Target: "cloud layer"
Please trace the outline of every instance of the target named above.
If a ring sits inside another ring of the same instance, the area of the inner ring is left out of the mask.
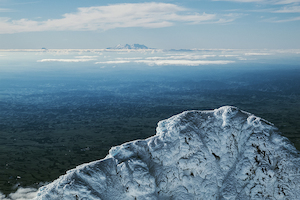
[[[285,14],[296,14],[300,13],[300,0],[212,0],[215,1],[226,1],[242,3],[253,3],[259,5],[259,7],[264,6],[268,6],[268,8],[266,9],[259,9],[254,11],[257,12],[264,12],[280,14],[275,17],[264,20],[262,21],[267,22],[278,23],[287,22],[298,21],[300,20],[300,16],[295,16],[287,18],[283,18],[289,16],[287,15],[282,15]]]
[[[279,10],[273,11],[276,13],[300,13],[300,6],[298,5],[296,6],[286,6]]]
[[[44,54],[39,54],[39,56],[54,55],[59,56],[59,58],[48,58],[38,59],[37,62],[63,62],[67,63],[82,62],[88,62],[91,64],[96,64],[102,66],[116,66],[124,64],[134,64],[143,66],[144,65],[155,66],[153,65],[162,66],[168,65],[187,66],[214,65],[222,65],[252,61],[257,61],[261,59],[276,59],[282,56],[300,54],[300,49],[274,50],[264,50],[250,49],[246,50],[240,49],[191,49],[187,51],[172,51],[157,49],[149,51],[130,50],[126,49],[122,50],[111,50],[107,51],[103,49],[101,54],[97,51],[90,50],[87,52],[73,52],[73,57],[69,57],[72,55],[59,54],[55,54],[55,50],[49,50],[48,55],[46,51]],[[68,52],[67,48],[65,51]],[[62,51],[61,49],[57,51]]]
[[[146,28],[157,28],[173,26],[176,23],[186,23],[190,24],[209,23],[227,23],[233,21],[240,16],[237,14],[230,14],[222,15],[202,13],[191,13],[188,9],[174,4],[164,3],[158,3],[153,2],[149,3],[128,3],[94,7],[84,7],[78,8],[77,12],[73,13],[67,13],[62,16],[62,18],[56,19],[49,19],[45,21],[36,21],[28,19],[11,20],[10,18],[0,18],[0,34],[5,34],[21,32],[52,31],[93,31],[98,30],[103,31],[116,28],[141,27]]]
[[[96,60],[94,59],[84,59],[80,58],[78,59],[74,58],[76,59],[45,59],[37,60],[37,62],[69,62],[67,63],[74,62],[86,62]]]
[[[218,60],[214,61],[210,60],[135,60],[137,61],[132,61],[132,63],[141,63],[146,64],[151,66],[154,65],[176,65],[193,66],[203,65],[220,64],[225,64],[234,63],[235,61]],[[94,64],[117,64],[130,63],[130,61],[126,60],[120,60],[116,61],[107,61],[97,62]]]

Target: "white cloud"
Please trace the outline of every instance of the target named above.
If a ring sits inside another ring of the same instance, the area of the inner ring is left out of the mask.
[[[153,2],[151,3],[128,3],[94,7],[84,7],[78,8],[77,12],[64,14],[62,18],[58,19],[49,19],[45,21],[36,21],[27,19],[13,20],[6,18],[0,18],[0,33],[11,33],[24,32],[47,31],[86,31],[105,30],[117,28],[137,27],[150,28],[158,28],[172,26],[178,22],[193,24],[206,23],[227,23],[232,21],[239,17],[237,14],[220,15],[203,13],[191,13],[188,9],[174,4],[164,3],[157,3]]]
[[[213,61],[203,60],[138,60],[133,62],[140,63],[144,63],[150,65],[177,65],[194,66],[202,65],[219,64],[225,64],[234,63],[234,61],[229,61],[217,60]]]
[[[246,53],[243,55],[250,56],[260,56],[273,55],[270,53],[256,52],[248,52],[250,53]]]
[[[95,60],[93,59],[99,57],[97,56],[75,56],[75,58],[82,59],[92,59]]]
[[[300,3],[300,0],[279,0],[275,1],[275,4],[289,4]]]
[[[214,61],[204,60],[134,60],[133,63],[143,63],[149,65],[177,65],[196,66],[201,65],[218,64],[225,64],[234,63],[234,61],[228,61],[218,60]],[[124,60],[119,60],[115,61],[112,61],[96,62],[96,64],[118,64],[129,63],[132,61]]]
[[[74,62],[84,62],[93,61],[96,59],[40,59],[42,60],[37,60],[37,62],[69,62],[67,63]]]
[[[0,194],[0,200],[31,200],[36,197],[37,193],[37,189],[33,188],[20,188],[14,193],[12,193],[7,196],[9,197],[4,197],[6,196],[1,193]]]
[[[225,58],[230,57],[238,57],[238,55],[219,55],[219,57],[227,57]]]
[[[118,60],[133,60],[142,59],[142,57],[130,57],[126,58],[115,58]]]
[[[234,63],[247,60],[257,60],[261,58],[274,58],[278,56],[282,56],[290,54],[296,54],[300,49],[289,49],[283,50],[279,49],[265,49],[261,50],[257,49],[195,49],[187,52],[183,51],[180,53],[172,53],[172,51],[168,51],[150,56],[146,54],[142,57],[135,57],[136,55],[135,53],[133,58],[128,53],[128,57],[119,57],[115,58],[111,57],[109,61],[105,61],[97,62],[96,64],[110,65],[114,65],[126,63],[146,64],[151,66],[156,65],[162,66],[165,65],[193,66],[206,65],[212,65],[216,64],[218,65]]]
[[[299,13],[300,11],[300,6],[285,6],[287,7],[283,7],[283,8],[279,10],[273,11],[275,13]]]
[[[94,64],[120,64],[129,63],[132,61],[126,60],[118,60],[114,61],[109,61],[97,62]]]
[[[184,54],[180,55],[175,55],[163,57],[148,57],[145,59],[150,60],[158,60],[175,59],[187,59],[192,60],[203,59],[211,57],[215,57],[217,55],[200,55],[194,54],[196,55],[190,54]]]

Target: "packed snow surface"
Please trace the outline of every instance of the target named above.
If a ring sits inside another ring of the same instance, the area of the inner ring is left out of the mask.
[[[235,107],[225,106],[218,109],[207,111],[187,111],[159,122],[156,135],[147,139],[134,141],[111,148],[108,155],[104,159],[79,166],[48,185],[39,189],[37,200],[74,199],[133,200],[178,199],[191,200],[202,199],[206,200],[217,199],[229,200],[234,199],[244,200],[253,199],[279,199],[300,200],[300,154],[286,138],[278,134],[276,128],[270,123],[249,113],[242,111]]]

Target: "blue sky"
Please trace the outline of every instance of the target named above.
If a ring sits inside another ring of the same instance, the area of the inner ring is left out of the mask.
[[[0,0],[0,49],[31,48],[105,48],[127,43],[131,44],[136,43],[144,44],[149,47],[166,49],[215,48],[264,49],[295,49],[300,48],[300,0],[224,0],[218,1],[212,0],[148,1],[86,0],[74,0],[70,1],[64,0]]]

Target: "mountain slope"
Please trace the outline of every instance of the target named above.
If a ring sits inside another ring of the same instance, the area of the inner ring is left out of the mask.
[[[300,199],[300,154],[287,139],[279,135],[276,128],[272,124],[249,113],[240,110],[234,107],[225,106],[211,111],[188,111],[159,122],[156,135],[145,140],[139,140],[131,142],[112,148],[105,159],[93,162],[79,166],[48,185],[40,188],[37,200],[44,199],[157,199],[291,199]]]

